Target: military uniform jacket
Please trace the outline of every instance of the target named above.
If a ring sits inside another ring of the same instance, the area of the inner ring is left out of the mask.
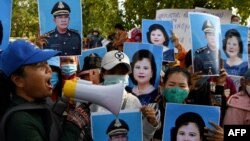
[[[196,50],[195,52],[194,65],[194,72],[197,72],[202,71],[202,74],[206,75],[219,74],[219,55],[213,51],[208,48],[210,47],[206,46]]]
[[[76,30],[68,29],[65,34],[60,34],[57,30],[57,29],[50,31],[43,36],[49,36],[48,40],[47,38],[48,44],[46,47],[42,47],[45,49],[52,49],[63,52],[61,54],[62,56],[69,55],[80,55],[81,53],[81,38],[79,34]]]

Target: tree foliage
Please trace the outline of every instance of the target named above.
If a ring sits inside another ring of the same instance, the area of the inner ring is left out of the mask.
[[[82,0],[83,20],[83,29],[85,34],[95,29],[95,30],[99,30],[103,35],[107,35],[114,29],[114,25],[117,23],[121,23],[122,22],[120,14],[120,12],[118,9],[118,1],[116,0]]]
[[[37,6],[37,1],[35,0],[11,0],[13,1],[12,6],[12,12],[11,31],[11,36],[14,37],[33,37],[38,34],[39,28],[39,24]]]
[[[196,7],[199,7],[211,9],[219,9],[232,10],[232,6],[233,7],[238,9],[238,14],[241,16],[242,20],[242,24],[246,24],[246,20],[249,16],[250,10],[250,1],[246,0],[225,0],[221,1],[215,0],[143,0],[145,1],[137,0],[126,0],[124,4],[125,9],[126,13],[123,16],[125,20],[126,26],[130,28],[134,26],[138,26],[141,24],[141,20],[144,19],[153,19],[155,18],[156,10],[159,9],[169,9],[173,8],[178,9],[192,9]]]
[[[127,29],[131,29],[133,27],[141,25],[141,19],[155,19],[156,9],[176,8],[180,8],[191,9],[197,7],[201,7],[211,9],[222,9],[231,10],[233,7],[238,9],[238,13],[242,19],[242,24],[246,24],[246,20],[249,16],[250,10],[250,0],[225,0],[221,1],[215,0],[125,0],[123,5],[125,9],[122,11],[118,9],[118,0],[81,0],[82,4],[83,24],[83,30],[85,35],[89,32],[95,29],[99,30],[103,35],[107,35],[114,30],[114,25],[117,23],[122,23]],[[33,37],[37,35],[39,30],[39,25],[37,4],[37,0],[13,0],[12,11],[12,21],[11,36],[16,37]]]

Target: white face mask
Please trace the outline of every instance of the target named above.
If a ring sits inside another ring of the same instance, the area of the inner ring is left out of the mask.
[[[246,85],[246,90],[248,95],[250,96],[250,86],[248,85]]]
[[[129,76],[127,75],[104,75],[104,80],[103,84],[106,85],[117,84],[121,82],[122,84],[123,82],[126,87],[129,83]]]

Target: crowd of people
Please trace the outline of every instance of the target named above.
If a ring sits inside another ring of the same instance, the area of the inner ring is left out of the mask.
[[[176,119],[185,123],[177,122],[171,130],[171,140],[182,140],[185,134],[189,134],[184,132],[187,127],[196,127],[196,132],[192,137],[204,141],[223,141],[224,136],[223,125],[250,125],[249,119],[250,115],[250,69],[243,75],[241,88],[237,91],[229,95],[225,94],[226,87],[235,91],[237,87],[233,84],[229,85],[230,78],[226,71],[228,67],[219,70],[219,76],[209,76],[203,77],[200,71],[193,73],[192,68],[191,54],[186,51],[184,46],[180,43],[177,35],[173,33],[171,37],[163,34],[167,33],[158,25],[152,25],[148,34],[148,39],[151,44],[162,44],[165,52],[172,51],[168,49],[168,42],[172,41],[175,47],[178,51],[175,56],[175,63],[162,63],[164,69],[161,74],[161,80],[159,86],[155,87],[156,68],[154,56],[148,50],[141,50],[134,54],[131,61],[127,55],[123,52],[123,42],[141,42],[141,32],[136,28],[131,31],[132,35],[128,36],[124,27],[120,24],[115,25],[116,34],[109,37],[109,42],[106,46],[108,51],[102,59],[95,54],[91,54],[84,62],[85,66],[79,71],[79,61],[77,56],[60,56],[60,51],[38,49],[38,46],[42,49],[42,39],[36,45],[26,40],[18,40],[9,43],[8,47],[4,51],[0,53],[0,86],[1,90],[0,101],[0,119],[2,119],[0,130],[0,140],[7,141],[60,140],[64,141],[79,140],[87,140],[91,141],[90,116],[91,112],[102,112],[108,110],[99,105],[88,103],[80,103],[73,100],[63,97],[62,91],[65,80],[70,80],[74,81],[82,79],[90,81],[94,84],[106,86],[122,82],[128,86],[130,76],[137,87],[132,88],[124,87],[121,110],[128,109],[140,109],[143,116],[143,141],[162,141],[163,129],[165,113],[166,103],[193,104],[202,105],[221,106],[220,124],[210,123],[214,128],[206,128],[204,122],[201,117],[195,113],[185,113]],[[239,34],[232,29],[225,34],[227,35],[223,49],[228,57],[238,59],[242,57],[237,54],[233,54],[228,51],[235,42],[239,42],[237,46],[241,52],[242,45],[238,39]],[[86,49],[103,46],[102,42],[104,38],[100,34],[99,30],[94,30],[88,37],[84,38],[83,48]],[[235,64],[231,64],[230,59],[224,63],[232,67],[246,66],[245,62],[240,61]],[[110,139],[114,138],[118,138],[116,131],[111,131],[111,124],[107,132]],[[220,95],[220,102],[213,102],[212,95]],[[162,42],[153,39],[156,34],[160,34]],[[159,111],[149,105],[150,103],[157,103]],[[121,138],[128,139],[127,132],[122,132]],[[208,37],[208,31],[204,31]],[[14,107],[20,107],[13,111]],[[130,130],[126,126],[125,130]]]

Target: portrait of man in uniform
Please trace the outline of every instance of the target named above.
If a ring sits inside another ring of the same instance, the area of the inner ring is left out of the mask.
[[[71,9],[69,5],[64,1],[59,1],[55,3],[50,12],[53,16],[53,21],[56,27],[52,30],[47,32],[41,36],[44,43],[43,45],[43,49],[52,49],[57,50],[62,52],[60,56],[76,55],[80,55],[81,53],[81,36],[78,31],[78,30],[71,29],[69,28],[71,17],[70,18]],[[42,2],[41,0],[40,3]]]
[[[118,117],[116,117],[112,114],[109,112],[92,112],[91,115],[91,121],[92,136],[94,141],[143,141],[143,124],[142,113],[138,110],[130,109],[132,110],[121,110]]]
[[[202,26],[202,30],[204,33],[207,44],[204,46],[195,50],[194,55],[194,59],[193,63],[194,67],[194,72],[202,72],[203,75],[212,75],[219,74],[219,48],[217,45],[216,33],[216,29],[214,25],[211,20],[208,19],[204,21]]]
[[[107,141],[128,141],[128,135],[129,127],[128,125],[124,120],[120,119],[116,119],[112,121],[109,125],[106,131],[106,133],[109,137],[109,140]]]

